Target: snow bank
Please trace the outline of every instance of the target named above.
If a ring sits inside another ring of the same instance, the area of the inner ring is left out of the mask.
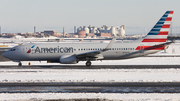
[[[0,69],[0,82],[20,82],[18,83],[25,82],[180,82],[180,69],[92,69],[94,70],[90,69]]]
[[[59,99],[92,99],[97,98],[102,99],[106,99],[118,101],[122,100],[125,101],[180,101],[180,95],[179,93],[169,94],[162,94],[154,93],[150,94],[146,93],[145,94],[141,93],[132,93],[128,94],[110,93],[23,93],[25,94],[21,93],[11,94],[7,93],[3,93],[1,94],[0,95],[0,99],[3,100],[36,100]]]

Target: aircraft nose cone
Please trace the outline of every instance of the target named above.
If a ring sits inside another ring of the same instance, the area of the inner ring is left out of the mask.
[[[1,55],[4,57],[6,57],[6,53],[5,52]]]
[[[2,55],[3,57],[8,58],[8,52],[4,52]]]

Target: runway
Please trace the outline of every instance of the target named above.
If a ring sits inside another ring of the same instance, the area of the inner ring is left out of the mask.
[[[83,82],[77,83],[71,82],[73,83],[69,82],[70,83],[62,82],[55,82],[51,83],[0,83],[0,87],[15,87],[19,86],[26,87],[43,86],[56,87],[56,86],[59,87],[68,87],[72,86],[76,87],[80,86],[78,87],[180,87],[180,82],[127,82],[129,83],[125,82],[114,82],[116,83],[110,82],[112,83],[104,82]]]
[[[0,83],[0,93],[180,93],[180,82],[154,82],[142,83],[138,82],[124,83],[102,83],[104,82],[98,83],[62,83],[58,82],[56,83]]]
[[[0,68],[16,69],[168,69],[172,68],[176,69],[180,68],[180,65],[94,65],[90,66],[76,65],[34,65],[30,66],[26,65],[28,66],[0,66]]]
[[[36,98],[40,98],[44,100],[51,99],[61,100],[68,99],[82,99],[83,96],[85,100],[91,97],[91,99],[96,98],[115,99],[115,98],[119,99],[121,98],[128,99],[126,98],[133,99],[137,98],[140,99],[152,99],[154,100],[159,98],[168,100],[170,99],[179,98],[180,90],[180,65],[94,65],[87,67],[81,64],[82,65],[33,65],[29,66],[27,65],[19,67],[14,65],[8,66],[7,64],[6,66],[0,65],[0,98],[6,98],[13,99],[18,96],[18,99],[22,99],[25,98],[29,99]]]
[[[27,66],[32,69],[25,69],[25,67],[17,68],[12,67],[10,68],[5,67],[0,69],[0,93],[180,93],[180,69],[124,69],[56,69],[58,68],[52,69],[48,68],[42,69],[36,69],[32,66]]]
[[[167,100],[172,99],[179,98],[180,90],[180,72],[179,65],[95,65],[88,67],[81,65],[71,66],[73,65],[40,65],[24,66],[20,67],[11,65],[12,66],[0,66],[0,98],[9,98],[10,100],[14,99],[18,97],[17,100],[27,98],[25,99],[42,100],[54,99],[59,100],[70,99],[81,100],[84,98],[85,101],[90,99],[94,101],[93,97],[94,98],[102,98],[96,101],[100,101],[104,99],[120,99],[154,99],[152,100],[159,99]],[[36,97],[38,99],[32,99]]]

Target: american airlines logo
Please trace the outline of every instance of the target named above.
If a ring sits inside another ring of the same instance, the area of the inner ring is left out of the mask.
[[[29,49],[27,52],[27,53],[31,53],[31,49]],[[34,44],[31,48],[34,48],[35,46]]]

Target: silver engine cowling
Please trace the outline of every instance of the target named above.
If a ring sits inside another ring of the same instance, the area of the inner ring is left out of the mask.
[[[62,64],[74,64],[78,63],[77,59],[75,55],[63,55],[59,57],[59,62]]]

